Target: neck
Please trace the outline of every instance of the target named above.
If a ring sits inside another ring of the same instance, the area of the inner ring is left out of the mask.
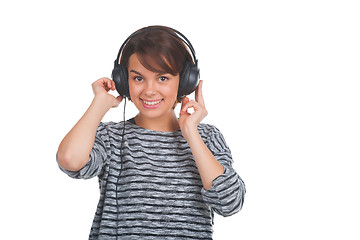
[[[155,131],[168,132],[172,132],[178,130],[179,128],[178,120],[176,116],[174,111],[172,111],[172,113],[168,115],[159,117],[157,118],[148,118],[143,115],[140,113],[134,117],[136,124],[137,125],[143,128]]]

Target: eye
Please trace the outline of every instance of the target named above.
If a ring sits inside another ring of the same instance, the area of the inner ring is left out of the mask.
[[[133,79],[136,81],[140,82],[143,81],[143,78],[139,76],[135,76]]]
[[[168,78],[164,76],[160,76],[162,77],[159,77],[159,81],[164,82],[168,80]]]

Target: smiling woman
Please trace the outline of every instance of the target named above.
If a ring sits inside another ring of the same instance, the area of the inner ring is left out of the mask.
[[[201,123],[207,112],[202,92],[202,81],[198,81],[199,72],[195,55],[190,43],[180,38],[186,38],[174,29],[158,26],[152,26],[140,30],[131,35],[123,44],[116,59],[113,74],[114,81],[107,78],[101,78],[93,83],[94,99],[86,113],[64,138],[58,149],[57,158],[61,170],[73,178],[91,178],[97,176],[100,181],[101,196],[90,233],[90,239],[208,239],[212,239],[212,229],[214,212],[224,216],[229,216],[237,212],[242,208],[245,192],[245,184],[232,166],[232,156],[221,132],[214,126]],[[139,111],[135,117],[120,123],[111,122],[103,123],[102,118],[110,108],[118,106],[123,97],[129,97]],[[182,99],[181,110],[177,119],[173,104]],[[115,97],[107,92],[116,89],[122,96]],[[185,96],[195,90],[195,101]],[[122,57],[119,63],[119,56],[122,51]],[[193,109],[193,113],[189,113],[188,109]]]

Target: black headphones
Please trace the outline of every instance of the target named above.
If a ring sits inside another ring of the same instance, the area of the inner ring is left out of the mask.
[[[112,72],[112,78],[115,83],[116,90],[120,95],[125,97],[130,98],[128,79],[128,70],[124,63],[118,63],[122,52],[124,47],[129,41],[133,37],[137,35],[146,31],[156,30],[160,30],[168,33],[185,43],[190,50],[195,64],[194,65],[186,59],[182,72],[180,74],[180,78],[178,91],[177,98],[179,99],[184,96],[188,95],[194,91],[197,87],[199,83],[199,73],[198,62],[195,55],[195,51],[189,40],[181,33],[173,28],[168,28],[174,32],[171,32],[159,26],[152,26],[141,31],[137,31],[130,35],[124,42],[121,46],[116,59],[114,62],[114,68]]]

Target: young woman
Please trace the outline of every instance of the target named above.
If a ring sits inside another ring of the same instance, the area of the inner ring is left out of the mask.
[[[102,78],[94,82],[92,86],[95,95],[90,107],[62,141],[57,152],[57,160],[61,170],[71,177],[87,179],[98,176],[100,186],[100,198],[91,230],[89,239],[212,239],[212,225],[215,212],[223,216],[229,216],[237,212],[242,208],[245,192],[245,185],[232,166],[232,158],[231,153],[220,131],[212,125],[200,123],[207,113],[202,92],[202,81],[196,86],[194,101],[178,93],[179,87],[185,79],[184,72],[187,64],[194,66],[196,61],[194,54],[187,49],[191,44],[182,38],[176,30],[161,26],[151,26],[139,30],[129,37],[124,43],[119,64],[125,67],[129,97],[139,111],[135,117],[125,122],[100,122],[110,108],[117,107],[122,100],[122,96],[115,97],[107,92],[117,89],[115,82],[108,78]],[[181,108],[178,119],[174,110],[176,104],[181,101]]]

